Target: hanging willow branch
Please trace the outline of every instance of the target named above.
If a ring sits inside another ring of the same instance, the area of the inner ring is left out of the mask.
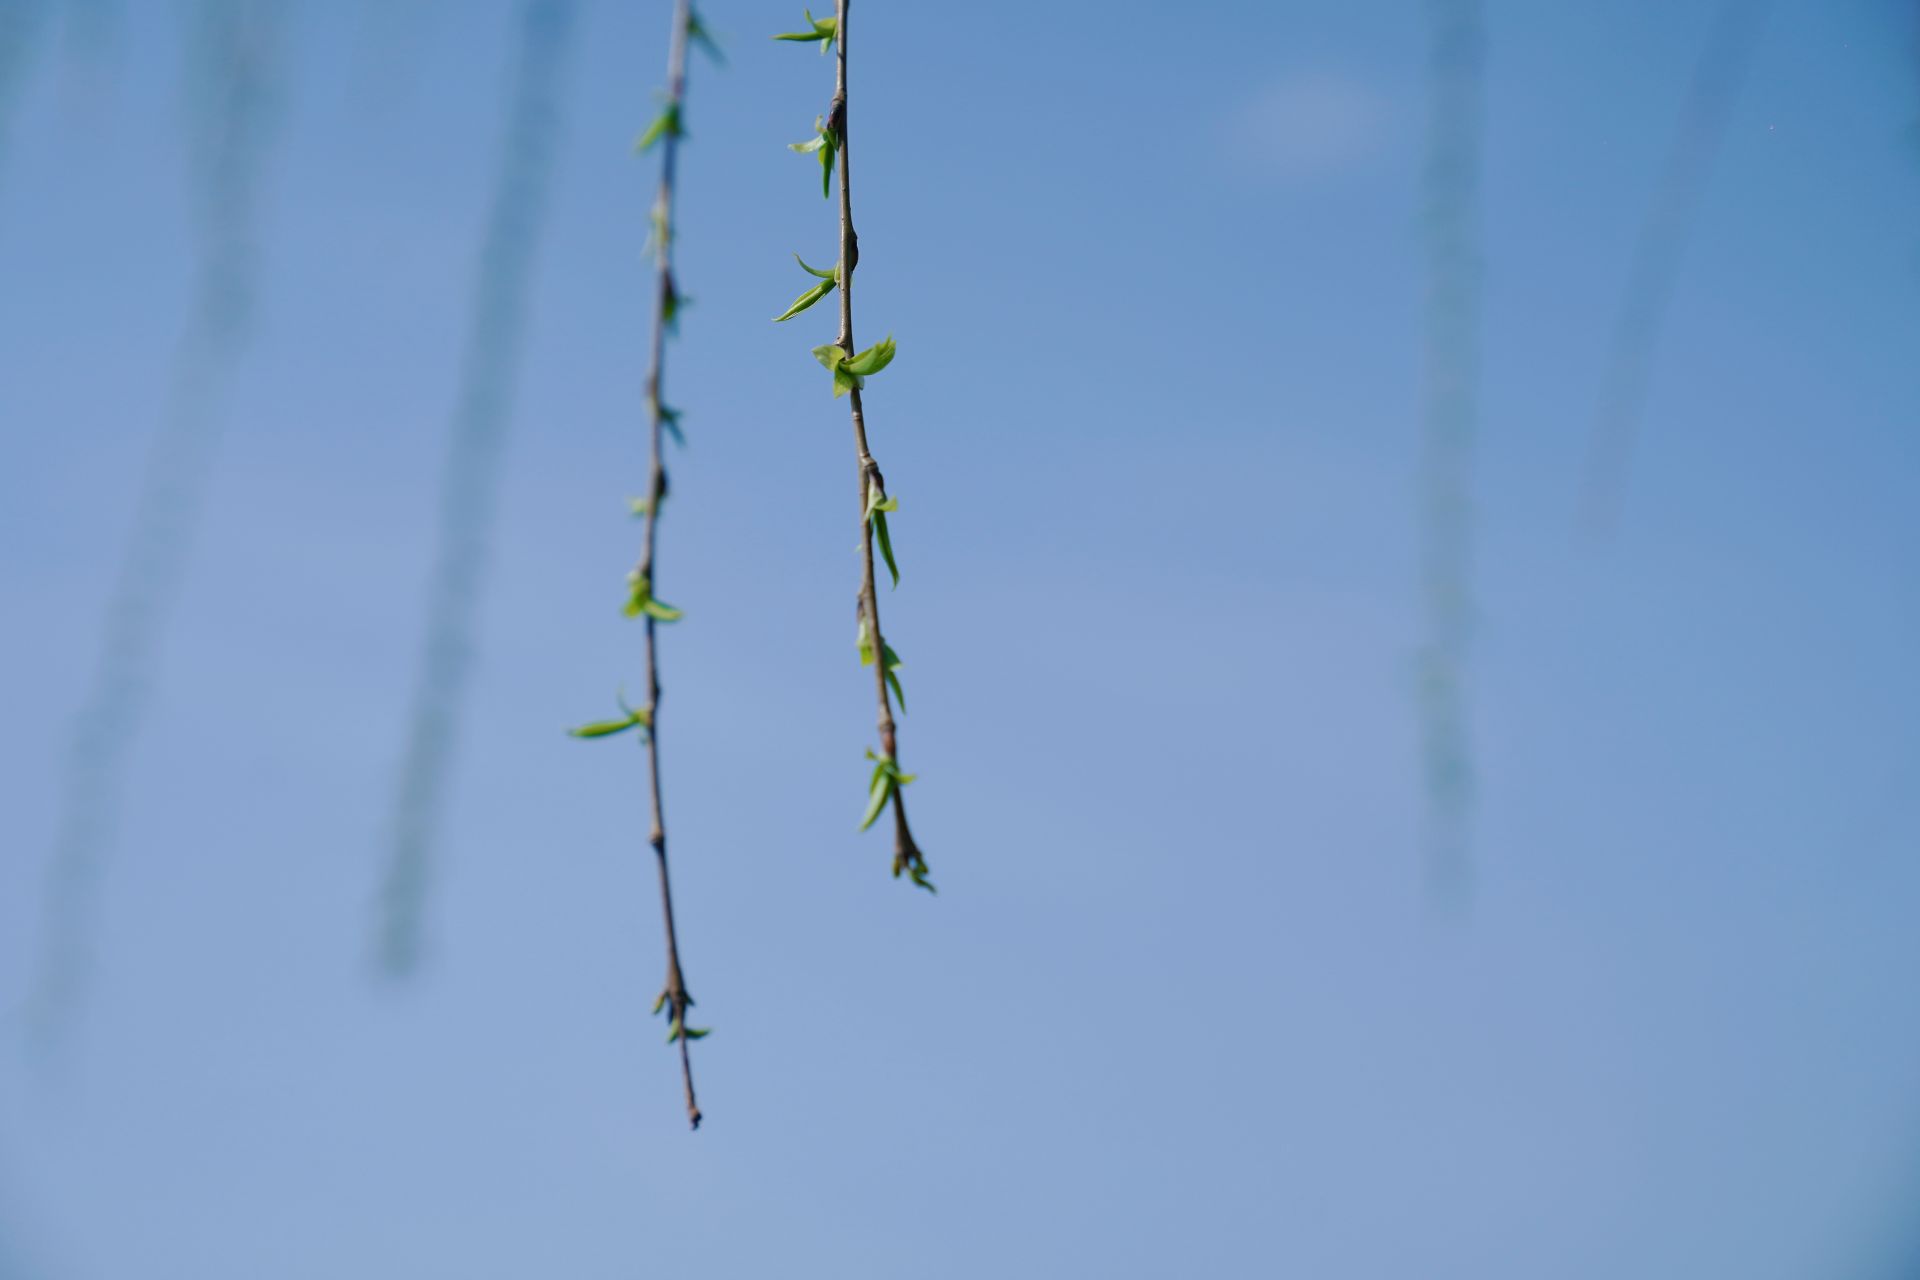
[[[1625,288],[1608,349],[1604,380],[1589,442],[1580,511],[1581,527],[1590,534],[1605,534],[1617,523],[1649,390],[1655,352],[1678,281],[1685,251],[1712,166],[1724,139],[1735,99],[1747,75],[1773,0],[1725,0],[1697,63],[1655,197],[1639,230]]]
[[[12,118],[37,57],[44,29],[51,16],[50,0],[0,0],[0,160],[4,159]]]
[[[428,593],[427,624],[393,810],[392,837],[378,911],[376,945],[379,964],[393,978],[416,971],[422,954],[424,919],[436,863],[438,836],[471,681],[480,609],[489,573],[493,526],[524,345],[538,249],[542,245],[576,10],[574,0],[522,0],[518,13],[514,82],[477,272],[476,288],[443,472],[437,544]]]
[[[1421,729],[1430,884],[1454,892],[1465,889],[1470,866],[1470,834],[1475,782],[1469,727],[1469,662],[1473,615],[1473,463],[1476,432],[1481,263],[1479,193],[1482,110],[1483,27],[1480,0],[1429,0],[1430,111],[1423,219],[1428,265],[1425,326],[1425,418],[1421,468],[1424,545],[1421,566],[1427,633],[1420,661]]]
[[[777,320],[783,321],[807,309],[837,285],[840,305],[839,332],[835,342],[814,348],[812,354],[831,373],[834,397],[848,396],[856,450],[862,571],[858,599],[857,647],[862,664],[874,666],[878,714],[879,752],[867,752],[874,764],[861,829],[866,830],[891,804],[895,835],[893,875],[907,874],[916,885],[933,891],[925,858],[914,841],[904,807],[903,788],[915,778],[900,769],[892,696],[900,696],[899,657],[884,639],[879,617],[875,556],[876,543],[896,587],[900,578],[886,519],[898,509],[869,446],[863,407],[864,380],[884,370],[896,354],[892,337],[856,353],[852,315],[851,285],[858,263],[858,242],[851,211],[848,129],[847,16],[850,0],[838,0],[835,18],[816,19],[807,11],[808,29],[775,36],[779,40],[817,44],[822,52],[836,51],[836,89],[827,115],[817,120],[813,140],[792,145],[792,150],[817,156],[821,165],[823,197],[829,195],[836,162],[839,181],[839,254],[835,270],[829,274],[801,263],[802,268],[823,282],[810,287]]]
[[[661,690],[657,652],[658,627],[679,620],[682,614],[653,595],[658,524],[669,485],[663,459],[664,435],[671,430],[678,438],[678,414],[663,401],[665,343],[683,301],[673,275],[674,205],[677,150],[686,133],[683,116],[688,44],[698,41],[717,57],[717,53],[688,0],[676,0],[670,45],[667,89],[662,110],[638,141],[637,150],[661,149],[661,176],[652,216],[652,243],[655,251],[656,289],[649,371],[646,384],[650,418],[650,476],[647,496],[632,503],[644,523],[641,554],[628,579],[627,615],[644,619],[648,698],[640,709],[621,704],[623,717],[580,727],[571,732],[581,738],[601,738],[636,729],[647,751],[651,810],[650,842],[657,865],[663,917],[666,958],[665,984],[653,1007],[656,1015],[664,1011],[669,1019],[668,1042],[678,1044],[687,1112],[693,1129],[701,1123],[691,1069],[689,1042],[707,1035],[709,1030],[690,1026],[685,1018],[694,1001],[687,989],[679,953],[668,862],[658,733]]]
[[[287,9],[284,0],[202,0],[193,8],[187,73],[191,209],[198,262],[193,299],[160,425],[142,475],[128,542],[109,596],[103,643],[85,700],[75,717],[53,856],[47,871],[43,954],[30,1009],[36,1035],[50,1041],[77,1009],[91,962],[100,875],[112,849],[132,764],[132,752],[145,725],[163,668],[165,631],[182,593],[209,485],[226,430],[229,383],[253,324],[259,264],[257,229],[263,171],[279,122]]]

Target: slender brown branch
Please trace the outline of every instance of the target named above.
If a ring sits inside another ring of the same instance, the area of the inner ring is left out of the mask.
[[[650,585],[654,582],[658,522],[668,483],[663,462],[663,430],[666,412],[662,400],[666,333],[676,301],[672,271],[673,203],[679,128],[675,126],[662,136],[662,163],[654,226],[657,282],[649,372],[646,384],[650,415],[650,477],[642,549],[635,573]],[[646,743],[651,804],[650,844],[656,857],[664,925],[666,974],[662,997],[671,1024],[681,1030],[677,1038],[690,1125],[697,1130],[702,1117],[696,1099],[691,1066],[686,1014],[693,1002],[687,990],[680,961],[668,863],[660,761],[660,684],[657,653],[658,620],[648,613],[644,617],[647,676]],[[690,0],[676,0],[668,69],[667,110],[678,116],[686,88]]]
[[[887,650],[880,625],[872,526],[867,513],[870,489],[886,493],[883,475],[871,452],[866,431],[861,390],[856,386],[848,392],[857,458],[858,502],[862,567],[858,607],[871,639],[878,708],[877,726],[882,755],[898,764],[897,731],[887,681]],[[847,71],[848,0],[836,0],[836,86],[828,121],[838,140],[839,216],[840,221],[839,264],[840,327],[837,342],[850,358],[856,351],[853,332],[851,285],[858,259],[858,241],[851,212]],[[904,808],[903,788],[896,786],[892,794],[895,834],[893,874],[912,873],[916,883],[923,883],[927,865],[912,836]]]

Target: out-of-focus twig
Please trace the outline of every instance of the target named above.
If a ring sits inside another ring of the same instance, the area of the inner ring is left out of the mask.
[[[1608,349],[1600,396],[1590,436],[1580,506],[1580,525],[1588,535],[1606,535],[1618,521],[1633,453],[1647,401],[1653,360],[1706,184],[1772,6],[1772,0],[1727,0],[1718,14],[1696,66],[1652,204],[1640,228]]]
[[[1469,664],[1473,623],[1473,472],[1477,423],[1482,262],[1480,200],[1483,99],[1484,32],[1481,0],[1428,0],[1430,97],[1422,220],[1427,263],[1425,311],[1424,426],[1421,455],[1422,579],[1426,632],[1419,665],[1419,696],[1429,882],[1437,889],[1463,892],[1469,882],[1471,829],[1475,784],[1470,732]]]
[[[35,1033],[45,1039],[71,1014],[89,964],[99,873],[117,826],[132,749],[143,726],[160,665],[165,628],[183,586],[208,480],[225,427],[224,396],[230,372],[250,327],[258,272],[256,239],[261,165],[279,117],[283,0],[198,0],[188,51],[191,192],[199,265],[194,298],[161,427],[151,446],[126,548],[107,606],[103,645],[87,696],[76,717],[62,792],[60,820],[46,882],[42,956],[29,1011]]]
[[[478,264],[476,289],[442,479],[438,543],[427,591],[427,622],[392,821],[391,843],[378,916],[376,948],[383,970],[396,977],[413,972],[421,958],[422,926],[439,826],[462,724],[473,659],[474,635],[486,584],[503,455],[520,369],[536,255],[543,238],[575,12],[574,0],[523,0],[518,9],[516,67],[497,178]]]

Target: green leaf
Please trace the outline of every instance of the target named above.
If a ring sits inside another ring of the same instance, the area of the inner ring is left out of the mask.
[[[809,10],[803,10],[811,30],[800,32],[776,34],[773,39],[782,41],[803,42],[819,41],[823,54],[830,47],[837,33],[837,19],[833,17],[822,19],[814,19]]]
[[[805,272],[824,280],[837,280],[837,264],[834,270],[822,270],[813,268],[796,254],[792,255]]]
[[[624,714],[622,719],[593,722],[568,731],[572,736],[587,739],[610,736],[635,727],[650,727],[650,711],[644,708],[636,709],[626,703],[623,692],[616,700]]]
[[[858,829],[864,832],[870,828],[880,815],[892,793],[893,785],[891,776],[883,770],[877,770],[870,791],[868,804]]]
[[[669,102],[655,119],[636,141],[634,148],[636,154],[645,152],[661,139],[670,136],[676,138],[685,136],[680,107],[677,102]]]
[[[847,370],[847,356],[844,349],[835,344],[826,344],[812,349],[813,357],[833,374],[834,394],[836,398],[861,385],[859,379]]]
[[[611,736],[635,727],[640,723],[636,718],[627,718],[618,720],[593,722],[567,730],[570,736],[585,739],[590,739]]]
[[[683,1033],[683,1027],[681,1019],[677,1017],[670,1022],[670,1029],[665,1042],[671,1044],[677,1041]]]
[[[813,140],[803,143],[788,144],[790,150],[801,153],[817,153],[822,167],[823,198],[830,195],[832,174],[838,143],[837,135],[834,129],[826,124],[823,117],[816,117],[816,136]]]
[[[675,622],[683,616],[683,612],[654,598],[649,580],[636,571],[628,575],[630,591],[629,598],[624,608],[625,615],[629,617],[647,616],[661,622]]]
[[[656,400],[652,402],[652,409],[661,426],[679,447],[685,447],[686,442],[684,434],[680,426],[681,411]]]
[[[836,286],[830,278],[804,291],[784,313],[774,318],[774,322],[782,322],[808,309],[833,290]]]
[[[809,308],[833,290],[837,281],[837,271],[823,271],[811,267],[794,253],[795,261],[809,274],[823,282],[811,287],[800,295],[782,315],[775,317],[775,322],[784,321]]]
[[[895,698],[900,704],[902,711],[906,710],[903,689],[896,672],[904,663],[892,646],[883,642],[882,649],[884,655],[886,678]],[[870,631],[863,617],[857,635],[857,648],[861,665],[870,665],[875,661]],[[876,761],[875,778],[890,768],[890,762],[869,752],[867,757]]]
[[[893,798],[898,788],[914,781],[915,775],[901,774],[896,763],[890,756],[878,755],[869,749],[865,755],[876,762],[870,785],[869,802],[859,829],[866,831],[878,817],[889,799]],[[894,657],[889,649],[888,658]]]
[[[819,362],[833,373],[835,398],[864,386],[864,377],[885,368],[893,360],[894,342],[889,338],[854,357],[848,357],[844,350],[836,344],[827,344],[812,349],[812,353]]]
[[[877,374],[891,363],[895,354],[895,344],[893,338],[889,337],[848,360],[846,366],[850,372],[861,377]]]
[[[622,719],[593,722],[567,730],[570,735],[582,739],[592,739],[611,736],[633,728],[646,725],[647,721],[643,712],[635,712]]]
[[[671,240],[672,234],[668,210],[664,200],[657,199],[649,212],[649,234],[642,250],[643,255],[648,252],[665,248]]]
[[[686,1027],[683,1032],[687,1040],[697,1040],[705,1037],[711,1033],[711,1028],[704,1028]]]
[[[900,508],[897,500],[885,494],[878,485],[869,481],[865,518],[871,519],[878,512],[893,512]]]
[[[906,708],[903,689],[897,674],[898,669],[904,664],[892,647],[883,642],[886,677],[889,685],[904,714]]]
[[[657,1016],[667,1004],[669,997],[669,992],[663,989],[656,999],[652,1008],[652,1014]]]
[[[871,521],[876,540],[890,574],[893,587],[897,589],[900,577],[891,543],[886,513],[887,508],[879,508],[874,510]]]
[[[686,29],[686,35],[689,42],[702,48],[717,65],[725,66],[726,60],[719,46],[707,29],[698,14],[690,9]]]
[[[669,276],[663,292],[661,310],[661,318],[668,332],[677,334],[679,313],[685,308],[692,305],[693,301],[691,297],[680,292]]]

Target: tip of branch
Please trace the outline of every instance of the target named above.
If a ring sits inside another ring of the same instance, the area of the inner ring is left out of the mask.
[[[895,855],[892,872],[896,879],[904,873],[908,875],[914,885],[937,895],[937,890],[929,878],[928,864],[913,838],[902,817],[896,821]]]
[[[689,1114],[690,1122],[690,1129],[693,1131],[698,1131],[703,1117],[699,1109],[696,1107],[691,1109]]]

